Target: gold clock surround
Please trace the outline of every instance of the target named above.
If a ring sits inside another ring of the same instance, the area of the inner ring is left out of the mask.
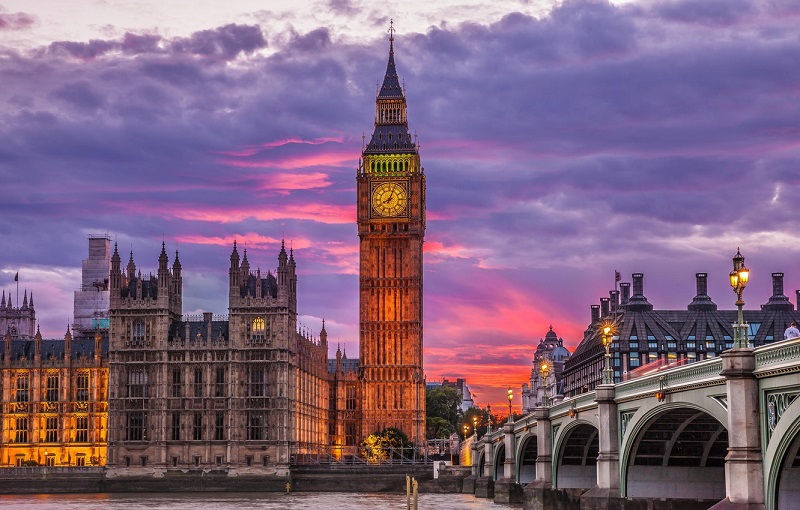
[[[373,189],[371,201],[373,210],[378,216],[385,217],[396,217],[405,215],[407,208],[407,198],[406,189],[401,183],[392,181],[390,182],[384,182],[379,184]]]

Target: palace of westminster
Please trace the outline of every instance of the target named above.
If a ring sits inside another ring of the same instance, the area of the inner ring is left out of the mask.
[[[25,290],[21,305],[3,291],[0,307],[0,466],[107,466],[109,476],[131,474],[160,476],[169,469],[223,468],[232,473],[286,474],[292,453],[321,445],[355,446],[370,434],[392,426],[403,431],[414,444],[425,441],[425,385],[422,352],[422,248],[425,230],[425,177],[418,150],[409,133],[405,92],[396,73],[392,32],[385,78],[376,98],[374,133],[362,152],[357,171],[357,224],[360,241],[359,360],[349,360],[338,350],[330,361],[324,323],[317,339],[297,331],[297,261],[282,243],[275,272],[252,271],[246,250],[241,253],[235,241],[230,256],[227,317],[182,315],[182,268],[177,251],[171,263],[162,243],[156,275],[143,276],[131,253],[126,265],[107,235],[89,238],[89,258],[83,262],[81,289],[75,292],[73,325],[60,340],[43,340],[36,323],[34,297]]]

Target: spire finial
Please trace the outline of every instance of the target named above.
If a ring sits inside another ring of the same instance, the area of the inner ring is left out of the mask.
[[[390,43],[390,48],[393,44],[393,39],[394,41],[393,35],[395,31],[394,27],[393,26],[393,19],[390,19],[390,27],[388,31],[389,35],[390,33],[390,39],[389,37]]]

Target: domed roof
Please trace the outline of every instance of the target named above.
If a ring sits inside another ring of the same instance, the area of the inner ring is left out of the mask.
[[[572,354],[564,347],[563,347],[561,339],[558,340],[558,345],[550,354],[550,358],[554,361],[563,361],[569,358]]]
[[[558,339],[556,334],[553,330],[552,324],[545,336],[545,342],[556,342]]]

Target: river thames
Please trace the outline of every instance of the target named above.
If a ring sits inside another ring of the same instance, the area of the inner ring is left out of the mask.
[[[245,510],[251,509],[268,510],[323,510],[340,509],[344,510],[395,509],[402,510],[406,508],[406,494],[335,493],[119,493],[108,494],[52,494],[30,495],[0,495],[0,508],[19,510],[34,509],[71,510],[102,510],[165,509],[218,510],[228,509]],[[490,500],[476,498],[468,494],[419,494],[418,509],[474,510],[518,508],[522,506],[496,505]]]

